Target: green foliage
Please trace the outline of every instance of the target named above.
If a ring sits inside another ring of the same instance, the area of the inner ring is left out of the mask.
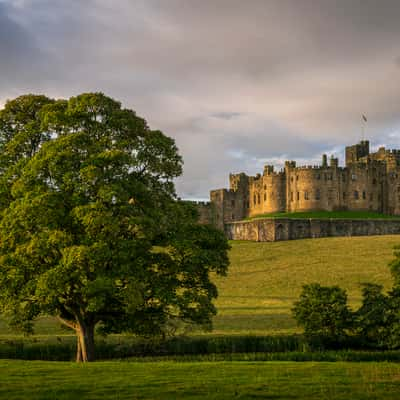
[[[382,285],[368,283],[363,285],[362,296],[363,294],[362,304],[355,314],[355,323],[356,331],[363,339],[367,343],[371,346],[380,347],[385,347],[387,343],[387,313],[389,306],[389,298],[384,294]]]
[[[314,282],[314,284],[304,285],[299,301],[295,302],[293,309],[293,314],[297,321],[304,329],[304,333],[307,338],[319,338],[324,341],[335,342],[343,340],[352,326],[352,314],[347,304],[347,296],[345,291],[338,286],[326,287],[320,285]]]
[[[211,271],[224,275],[228,264],[227,252],[228,246],[223,234],[210,227],[198,226],[194,212],[176,200],[173,181],[182,172],[182,161],[173,140],[160,132],[150,130],[145,121],[130,110],[122,109],[120,103],[99,93],[88,93],[66,100],[53,101],[42,96],[26,95],[7,103],[0,115],[0,141],[2,149],[0,184],[1,213],[0,230],[0,305],[13,323],[29,330],[33,319],[41,313],[55,315],[78,333],[78,357],[91,358],[86,353],[93,353],[93,328],[98,325],[104,333],[126,331],[142,334],[163,334],[170,321],[181,320],[191,323],[210,325],[215,309],[212,302],[218,293],[209,276]]]

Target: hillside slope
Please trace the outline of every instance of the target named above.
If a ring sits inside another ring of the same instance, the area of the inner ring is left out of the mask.
[[[400,243],[400,236],[376,236],[374,237],[351,237],[311,239],[270,243],[240,242],[231,242],[232,247],[230,255],[231,264],[227,278],[215,278],[219,289],[217,304],[219,313],[215,320],[215,334],[284,334],[298,331],[290,313],[293,302],[298,298],[303,284],[317,282],[326,285],[339,285],[347,290],[350,304],[355,307],[359,304],[361,296],[361,285],[364,281],[382,284],[389,289],[391,285],[391,277],[388,264],[393,258],[393,247]]]

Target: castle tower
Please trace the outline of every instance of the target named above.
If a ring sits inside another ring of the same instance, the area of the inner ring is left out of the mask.
[[[347,166],[348,166],[353,163],[358,162],[361,158],[369,155],[369,141],[367,140],[363,140],[358,143],[358,144],[351,146],[346,147],[345,151],[346,161],[345,159],[346,165]]]

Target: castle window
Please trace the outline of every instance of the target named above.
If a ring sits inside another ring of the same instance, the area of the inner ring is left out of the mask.
[[[291,192],[290,197],[291,201],[293,202],[294,199],[293,192]]]
[[[358,200],[359,199],[359,195],[358,191],[354,191],[354,199]]]
[[[259,193],[257,197],[258,197],[258,204],[262,203],[261,202],[261,197]]]
[[[400,186],[398,186],[397,189],[398,192],[400,192]]]
[[[264,186],[264,190],[267,190],[267,186],[265,184]]]
[[[309,200],[309,195],[308,191],[305,191],[304,194],[304,198],[305,200]]]
[[[253,200],[255,206],[257,203],[256,193],[255,195],[254,193]]]
[[[267,193],[264,193],[264,202],[267,201]]]
[[[375,179],[374,177],[372,182],[374,186],[375,184],[376,186],[377,182],[376,177]]]
[[[300,179],[299,178],[298,174],[297,176],[296,174],[296,180]]]
[[[343,192],[343,200],[347,199],[346,198],[346,192]]]
[[[332,180],[333,179],[333,175],[332,174],[328,174],[328,180]]]
[[[354,174],[353,175],[352,173],[351,178],[354,182],[357,178],[358,177]]]
[[[235,215],[233,214],[232,213],[231,219],[234,220],[235,219]]]
[[[290,179],[291,181],[292,183],[293,181],[293,177],[292,175]]]
[[[320,174],[317,174],[316,177],[317,180],[320,180],[321,176],[320,178]]]
[[[300,196],[300,192],[297,192],[297,199],[299,202]]]
[[[231,200],[231,206],[234,207],[235,205],[235,200]]]
[[[320,189],[317,189],[315,193],[315,200],[320,200],[320,196],[321,198],[320,193]]]
[[[366,197],[366,193],[364,190],[362,193],[362,197],[365,201]]]

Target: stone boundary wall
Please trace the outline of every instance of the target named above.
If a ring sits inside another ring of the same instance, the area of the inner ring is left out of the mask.
[[[310,238],[349,236],[363,236],[400,234],[400,219],[303,219],[281,218],[261,218],[248,221],[241,221],[225,224],[225,232],[229,240],[264,241],[277,241]]]

